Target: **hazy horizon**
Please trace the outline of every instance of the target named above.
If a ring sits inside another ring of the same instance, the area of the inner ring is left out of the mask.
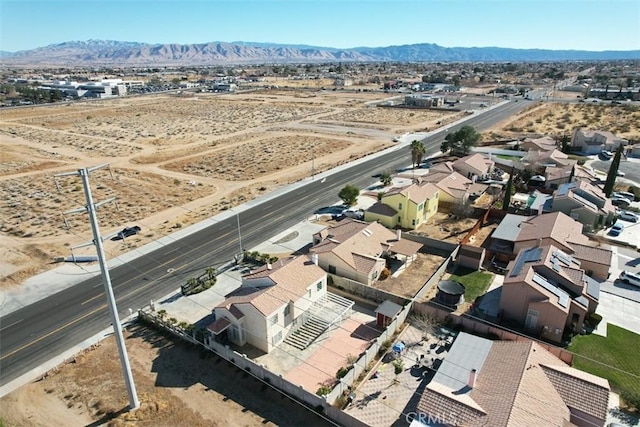
[[[297,0],[209,1],[141,0],[108,2],[103,0],[63,1],[0,0],[0,50],[11,52],[33,49],[63,42],[95,40],[126,41],[153,44],[198,44],[218,41],[318,46],[341,49],[433,43],[445,47],[498,47],[502,48],[601,51],[609,50],[624,51],[640,49],[640,2],[633,0],[613,0],[605,2],[593,0],[475,0],[471,2],[460,0],[404,0],[396,1],[366,0]]]

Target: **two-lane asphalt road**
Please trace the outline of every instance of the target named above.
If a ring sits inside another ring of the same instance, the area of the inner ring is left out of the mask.
[[[0,386],[5,384],[89,338],[110,325],[101,277],[99,275],[0,318]],[[110,270],[114,292],[121,315],[127,315],[130,307],[135,310],[175,290],[190,277],[201,274],[206,267],[220,265],[229,260],[238,252],[237,218],[233,216],[220,221],[210,219],[211,225],[203,230],[168,244],[156,250]],[[335,203],[338,199],[337,194],[344,185],[349,184],[362,188],[377,181],[372,175],[387,170],[396,170],[410,163],[409,148],[402,148],[368,160],[297,188],[240,213],[243,247],[250,248],[306,218],[317,208]],[[472,116],[464,123],[483,130],[527,107],[527,102],[511,103]],[[443,130],[424,139],[428,155],[437,152],[447,132]],[[457,125],[448,129],[454,131],[462,125]]]

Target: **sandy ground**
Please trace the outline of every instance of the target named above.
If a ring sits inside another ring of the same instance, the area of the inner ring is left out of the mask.
[[[258,90],[241,94],[198,94],[160,95],[60,104],[33,108],[3,109],[0,113],[0,197],[4,202],[0,207],[0,287],[19,285],[26,278],[51,267],[53,257],[70,255],[70,247],[90,241],[91,234],[87,217],[83,215],[66,215],[68,229],[61,213],[85,205],[80,177],[71,176],[54,178],[55,174],[108,163],[111,169],[96,170],[91,175],[94,202],[116,197],[117,204],[104,204],[99,211],[100,229],[104,235],[134,224],[142,227],[142,232],[125,243],[106,241],[105,252],[110,258],[279,187],[310,175],[312,166],[317,173],[390,146],[394,136],[409,131],[437,127],[436,122],[450,119],[454,113],[369,107],[364,103],[380,99],[383,94],[332,91]],[[73,251],[78,255],[93,254],[93,247]]]
[[[535,134],[561,137],[565,135],[570,137],[574,128],[579,127],[590,129],[597,129],[608,130],[620,137],[631,140],[640,138],[640,128],[631,124],[640,122],[640,108],[628,105],[613,105],[601,103],[595,104],[586,102],[584,103],[566,104],[552,103],[534,104],[527,110],[498,124],[485,133],[495,139],[501,139],[516,138],[523,135]]]
[[[211,353],[185,343],[173,340],[143,326],[133,326],[125,334],[135,382],[141,405],[136,412],[126,412],[128,402],[114,339],[110,338],[78,355],[75,359],[53,371],[44,379],[27,385],[0,399],[0,424],[6,426],[82,426],[93,425],[128,426],[251,426],[259,425],[320,426],[329,424],[255,379]]]

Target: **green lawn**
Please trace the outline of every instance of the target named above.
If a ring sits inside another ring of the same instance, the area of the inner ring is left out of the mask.
[[[573,366],[579,369],[607,379],[609,380],[611,386],[622,394],[625,392],[630,393],[640,398],[640,335],[614,325],[608,324],[607,337],[591,334],[574,337],[568,349],[577,354],[574,357]]]
[[[494,276],[493,273],[479,271],[463,268],[457,268],[457,274],[452,274],[450,280],[457,281],[465,286],[465,302],[473,302],[475,298],[485,293],[492,281]]]
[[[522,158],[522,156],[516,156],[510,155],[498,154],[494,156],[496,157],[507,160],[521,160]]]

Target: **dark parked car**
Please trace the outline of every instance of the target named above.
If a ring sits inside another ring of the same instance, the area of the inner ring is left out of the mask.
[[[138,234],[141,230],[142,229],[138,226],[134,226],[130,227],[126,227],[115,236],[111,238],[112,241],[123,240],[124,238],[132,236]]]

